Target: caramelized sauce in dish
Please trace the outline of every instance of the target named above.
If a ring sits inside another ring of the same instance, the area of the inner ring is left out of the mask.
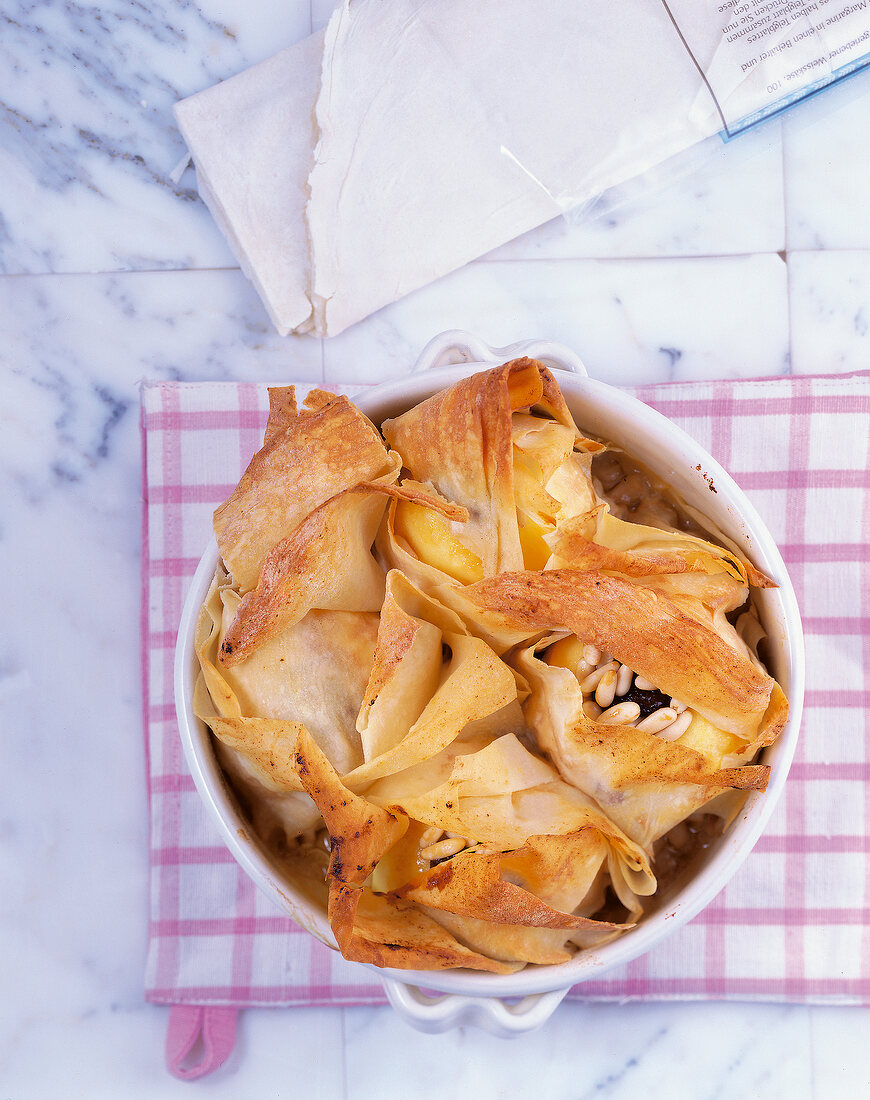
[[[698,812],[677,825],[655,843],[653,866],[657,878],[659,895],[666,895],[673,889],[680,886],[702,860],[706,851],[723,832],[723,819],[715,814]]]
[[[677,496],[644,465],[626,453],[618,450],[606,450],[593,458],[592,473],[597,491],[611,505],[611,513],[618,519],[653,527],[678,531],[715,542],[711,535],[681,509]]]

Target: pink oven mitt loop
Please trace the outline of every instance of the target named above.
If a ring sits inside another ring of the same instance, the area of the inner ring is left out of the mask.
[[[238,1010],[234,1007],[190,1005],[173,1005],[170,1012],[166,1042],[166,1066],[174,1076],[183,1080],[195,1080],[216,1070],[225,1062],[234,1048]],[[202,1047],[201,1058],[192,1064],[186,1062],[199,1041]]]

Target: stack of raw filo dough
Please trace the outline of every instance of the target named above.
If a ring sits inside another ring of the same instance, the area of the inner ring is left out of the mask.
[[[175,106],[176,118],[196,166],[200,192],[280,331],[334,335],[383,306],[616,185],[639,175],[721,129],[719,114],[664,5],[635,0],[606,5],[594,0],[539,0],[534,4],[512,0],[343,0],[324,31]],[[710,18],[706,34],[718,41],[718,20]]]

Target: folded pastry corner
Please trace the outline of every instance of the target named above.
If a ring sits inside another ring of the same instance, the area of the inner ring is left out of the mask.
[[[378,612],[383,600],[385,574],[369,552],[387,502],[383,486],[361,484],[340,492],[307,515],[291,533],[279,541],[265,556],[256,586],[241,598],[234,620],[224,635],[219,658],[226,667],[237,664],[282,630],[297,623],[310,611],[339,609],[355,612]]]
[[[517,698],[516,678],[484,642],[469,635],[460,618],[415,587],[406,577],[394,570],[388,574],[372,669],[357,722],[366,761],[345,777],[345,782],[356,790],[380,778],[404,771],[436,756],[472,724],[504,710]]]
[[[578,611],[588,593],[598,591],[600,577],[583,574],[584,582],[568,574],[570,588],[566,592],[556,571],[541,575],[551,600],[544,618],[539,604],[533,624],[561,631],[529,642],[508,657],[530,686],[524,706],[525,717],[564,778],[589,794],[622,829],[644,848],[726,790],[764,790],[770,770],[764,765],[751,763],[760,748],[776,739],[787,717],[787,702],[779,685],[744,654],[720,642],[711,628],[668,606],[668,598],[610,578],[600,582],[611,601],[622,602],[622,613],[613,620],[606,613],[596,622]],[[490,585],[484,603],[505,612],[514,578],[498,578],[506,588],[496,596]],[[657,635],[663,615],[668,631]],[[517,617],[529,627],[528,617],[518,610]],[[645,593],[640,605],[635,597],[638,590]]]
[[[369,799],[402,810],[413,824],[380,874],[381,886],[394,897],[416,901],[468,946],[506,962],[564,962],[567,940],[582,933],[590,944],[623,933],[643,911],[640,899],[654,892],[656,883],[644,852],[600,811],[592,800],[560,779],[554,767],[525,748],[515,734],[504,734],[481,747],[453,757],[447,776],[430,773],[431,785],[419,779],[402,794],[398,781],[370,788]],[[627,916],[616,923],[594,918],[603,903],[602,874],[605,870]]]
[[[467,508],[469,520],[460,527],[450,527],[397,502],[383,549],[390,563],[406,569],[416,558],[425,577],[431,580],[433,565],[442,580],[467,583],[535,563],[548,552],[541,535],[555,524],[554,516],[585,510],[597,501],[590,478],[591,456],[602,446],[580,435],[551,372],[541,362],[525,357],[463,379],[381,427],[388,444],[402,455],[404,465],[416,481],[432,485],[442,496]]]
[[[219,659],[226,665],[236,664],[281,630],[299,621],[311,610],[379,611],[384,597],[384,572],[371,551],[388,499],[396,498],[461,521],[466,511],[415,485],[394,485],[400,459],[392,453],[390,470],[378,481],[360,483],[342,491],[312,510],[290,534],[280,540],[264,557],[257,585],[242,597],[234,620],[224,636]]]
[[[255,454],[230,497],[214,512],[214,530],[221,556],[242,594],[256,587],[266,555],[318,507],[353,485],[385,479],[395,481],[400,463],[396,455],[390,455],[374,425],[345,397],[330,395],[330,400],[313,409],[304,407],[297,411],[292,393],[277,391],[270,397],[270,413],[263,447]]]
[[[329,835],[330,855],[327,875],[329,886],[328,919],[345,958],[404,969],[425,966],[436,968],[460,966],[503,973],[509,971],[503,964],[469,950],[414,905],[380,895],[366,884],[381,858],[404,836],[410,822],[397,807],[380,807],[349,790],[304,727],[297,726],[289,755],[296,777],[321,814]]]

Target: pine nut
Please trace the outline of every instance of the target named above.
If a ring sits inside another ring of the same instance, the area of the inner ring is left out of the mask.
[[[676,720],[662,731],[658,736],[667,741],[675,741],[685,733],[691,723],[692,717],[692,713],[688,710],[677,716]]]
[[[611,668],[606,671],[600,680],[595,691],[595,700],[598,705],[606,709],[612,704],[615,696],[617,679],[617,673],[615,669]]]
[[[593,667],[597,667],[601,660],[601,652],[596,646],[589,644],[583,646],[583,660]]]
[[[640,706],[634,702],[622,702],[610,707],[601,714],[598,720],[601,724],[625,725],[633,722],[639,717],[640,711]]]
[[[656,690],[656,686],[650,681],[639,675],[635,679],[635,687],[641,691],[651,691]]]
[[[420,858],[432,862],[452,857],[467,847],[468,842],[466,838],[460,837],[447,838],[420,850],[419,854]]]
[[[618,666],[615,661],[601,666],[588,675],[580,684],[581,691],[585,693],[590,693],[594,691],[605,674],[609,671],[615,671]]]
[[[650,734],[658,734],[672,723],[674,722],[677,716],[675,712],[669,707],[662,707],[652,713],[637,724],[637,729]]]
[[[670,706],[677,714],[681,714],[687,709],[687,705],[671,697]]]
[[[617,678],[616,695],[623,696],[630,690],[633,676],[633,670],[623,663],[619,669]]]
[[[430,827],[422,834],[418,843],[418,847],[422,849],[433,844],[442,838],[444,834],[444,830],[437,827]]]
[[[602,712],[602,708],[600,708],[594,700],[588,700],[583,702],[583,711],[587,718],[596,722]]]

